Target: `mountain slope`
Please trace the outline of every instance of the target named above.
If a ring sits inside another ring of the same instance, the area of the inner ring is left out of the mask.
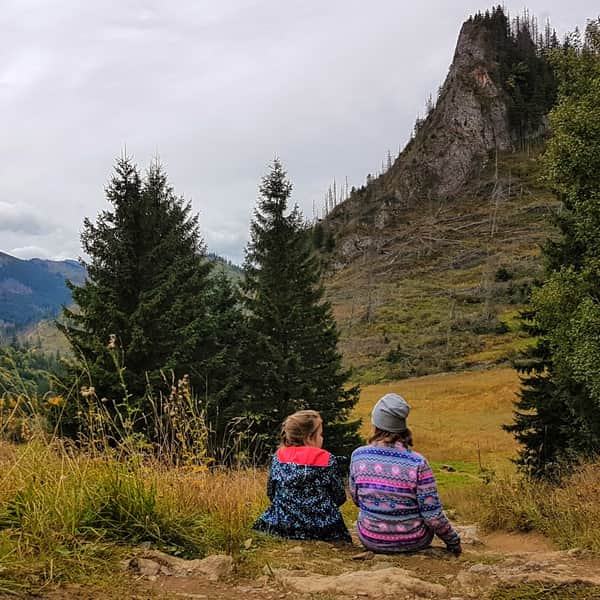
[[[541,277],[542,269],[539,247],[553,231],[548,216],[558,204],[540,180],[539,155],[543,147],[544,115],[554,100],[553,83],[543,49],[535,47],[526,28],[506,29],[506,17],[499,8],[490,15],[470,19],[461,28],[454,59],[436,105],[423,122],[417,124],[415,135],[390,169],[353,194],[317,225],[320,239],[330,240],[323,258],[327,267],[327,287],[342,334],[341,345],[348,364],[356,368],[363,381],[397,378],[504,360],[526,343],[516,329],[515,318],[536,278]],[[527,64],[531,76],[521,84],[529,91],[517,94],[512,86],[516,64]],[[515,113],[516,99],[527,97],[531,99],[520,113]]]
[[[18,328],[18,337],[21,342],[36,346],[47,352],[59,351],[64,354],[69,352],[69,346],[63,335],[55,326],[54,319],[60,315],[60,304],[57,310],[47,317],[39,318],[39,313],[24,326],[17,328],[13,327],[9,330],[14,333]],[[61,262],[45,261],[38,259],[31,259],[31,263],[67,278],[77,284],[83,283],[86,271],[75,261],[65,261]],[[208,253],[207,258],[214,263],[213,274],[224,273],[232,283],[239,283],[243,278],[243,270],[238,266],[214,253]],[[2,298],[0,294],[0,319],[2,312]],[[69,292],[66,303],[70,304],[72,300]],[[8,327],[3,337],[7,338]],[[0,330],[0,344],[2,340],[1,329]],[[0,266],[0,282],[2,272]]]
[[[66,278],[77,284],[81,284],[85,278],[85,269],[75,261],[53,261],[37,259],[22,260],[0,252],[0,339],[13,335],[21,329],[35,322],[58,315],[62,305],[71,303],[71,295],[66,285]]]

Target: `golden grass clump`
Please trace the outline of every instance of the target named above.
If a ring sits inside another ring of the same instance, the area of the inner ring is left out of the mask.
[[[485,527],[490,530],[521,531],[534,531],[549,537],[561,550],[577,547],[600,553],[600,530],[596,525],[600,519],[600,505],[597,501],[597,491],[600,487],[600,463],[590,463],[582,466],[558,485],[514,477],[503,477],[491,483],[471,490],[471,498],[463,506]]]

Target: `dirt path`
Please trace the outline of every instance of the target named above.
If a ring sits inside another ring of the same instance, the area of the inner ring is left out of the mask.
[[[224,573],[198,573],[194,563],[185,561],[169,566],[152,550],[140,551],[138,561],[130,564],[124,588],[92,590],[75,586],[56,590],[43,597],[48,600],[110,600],[114,599],[151,600],[181,599],[196,600],[231,600],[241,598],[271,600],[293,598],[317,600],[376,598],[393,598],[397,600],[423,598],[446,598],[450,600],[488,598],[496,600],[545,598],[600,599],[600,559],[578,551],[556,551],[542,536],[494,533],[465,544],[463,555],[458,559],[438,546],[417,554],[399,556],[366,554],[358,544],[338,546],[324,543],[264,540],[255,540]],[[161,572],[152,574],[152,560]]]

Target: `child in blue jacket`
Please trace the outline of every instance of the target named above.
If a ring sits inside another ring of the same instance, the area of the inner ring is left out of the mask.
[[[267,486],[267,494],[272,503],[252,527],[257,530],[287,538],[324,540],[328,541],[341,540],[350,542],[351,538],[338,508],[346,501],[346,494],[335,456],[323,449],[323,423],[318,411],[304,410],[295,413],[286,418],[281,431],[281,445],[272,460]]]

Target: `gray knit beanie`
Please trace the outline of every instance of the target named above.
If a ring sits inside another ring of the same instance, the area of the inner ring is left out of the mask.
[[[396,433],[401,433],[407,430],[406,419],[410,410],[410,406],[400,395],[393,393],[388,393],[378,400],[372,411],[371,418],[372,424],[380,430]]]

